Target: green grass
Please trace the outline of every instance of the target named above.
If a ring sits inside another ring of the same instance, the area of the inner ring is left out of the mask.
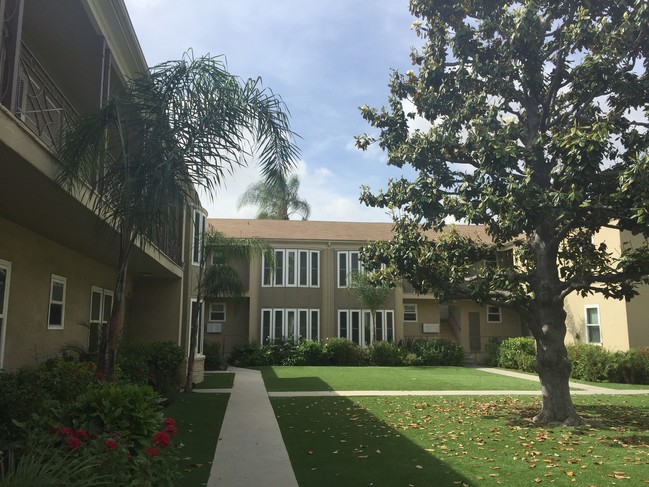
[[[649,396],[575,396],[574,401],[580,414],[591,422],[591,426],[578,428],[536,426],[529,420],[540,408],[539,398],[517,397],[455,397],[272,398],[272,401],[300,487],[340,485],[415,486],[443,485],[476,486],[553,484],[558,485],[640,485],[649,480]]]
[[[319,367],[277,367],[260,367],[268,391],[319,391],[342,390],[534,390],[540,390],[539,384],[532,381],[507,377],[462,367],[335,367],[331,366]]]
[[[204,375],[204,381],[199,384],[196,384],[194,388],[197,389],[228,389],[232,388],[235,374],[233,373],[215,373],[209,374],[210,373]]]
[[[175,486],[184,487],[193,487],[206,485],[208,478],[229,396],[229,394],[212,394],[190,393],[181,395],[178,400],[165,410],[165,415],[175,419],[178,433],[174,443],[179,445],[180,467],[183,478],[176,482]]]

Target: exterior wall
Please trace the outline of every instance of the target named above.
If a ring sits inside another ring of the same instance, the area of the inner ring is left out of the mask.
[[[6,324],[6,336],[3,367],[9,370],[28,364],[34,364],[56,354],[63,345],[72,343],[86,347],[88,343],[88,328],[82,325],[88,323],[90,315],[90,301],[92,285],[113,291],[116,277],[114,269],[4,219],[0,217],[0,259],[11,262],[12,267]],[[52,274],[66,278],[64,317],[63,329],[48,329],[47,325]]]
[[[649,296],[649,286],[643,285],[638,288],[639,295],[626,304],[627,311],[628,331],[628,335],[629,347],[634,348],[638,348],[649,347],[649,303],[647,299]]]
[[[125,338],[131,342],[144,342],[171,341],[177,344],[181,344],[180,337],[181,329],[178,324],[182,322],[182,307],[183,299],[181,278],[158,278],[140,277],[134,281],[131,292],[127,294],[127,314],[128,322],[125,328]]]
[[[221,351],[224,357],[228,356],[235,345],[242,345],[250,341],[248,332],[250,317],[250,307],[248,298],[226,298],[218,301],[225,301],[226,311],[226,318],[222,325],[222,331],[218,333],[205,332],[205,343],[219,343],[221,346]],[[206,303],[205,314],[205,322],[209,323],[209,303]]]

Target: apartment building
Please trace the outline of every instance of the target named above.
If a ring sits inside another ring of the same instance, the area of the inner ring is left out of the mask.
[[[59,167],[53,147],[61,131],[71,120],[97,109],[110,97],[124,87],[127,79],[146,72],[147,65],[122,0],[0,0],[0,240],[0,368],[11,369],[41,361],[56,353],[66,344],[89,346],[99,326],[107,321],[113,298],[119,242],[116,231],[100,220],[84,200],[62,189],[55,181]],[[170,211],[176,212],[175,224],[159,229],[157,238],[149,245],[137,248],[130,260],[126,296],[126,339],[145,341],[169,340],[187,347],[189,311],[192,294],[196,286],[194,241],[199,241],[204,228],[205,214],[200,208],[181,203]]]
[[[221,342],[226,356],[234,345],[251,341],[264,342],[269,339],[294,336],[321,341],[331,337],[345,337],[362,346],[369,342],[370,311],[362,307],[349,286],[349,273],[361,269],[359,250],[366,242],[392,239],[392,224],[386,223],[255,220],[233,219],[208,219],[209,226],[232,238],[255,238],[267,241],[274,248],[276,264],[272,269],[261,255],[248,263],[238,262],[238,271],[248,290],[245,298],[228,298],[206,303],[204,332],[205,342]],[[416,294],[407,284],[393,289],[382,308],[378,310],[374,335],[377,340],[401,341],[411,339],[445,338],[461,343],[466,351],[476,355],[483,354],[487,343],[491,340],[520,335],[523,331],[520,317],[514,312],[496,307],[478,305],[468,300],[442,304],[432,296]],[[457,225],[457,230],[462,234],[489,241],[483,229],[477,226]]]

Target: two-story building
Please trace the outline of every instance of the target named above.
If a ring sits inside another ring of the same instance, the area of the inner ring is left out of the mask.
[[[100,220],[85,200],[64,190],[55,182],[59,167],[54,148],[62,129],[73,119],[96,110],[109,98],[123,89],[128,79],[147,72],[147,65],[129,18],[123,0],[0,0],[0,263],[0,368],[11,369],[35,363],[55,354],[66,344],[87,346],[94,340],[97,328],[107,321],[112,304],[119,244],[116,230]],[[185,204],[169,210],[178,214],[174,224],[160,229],[154,242],[135,251],[130,260],[126,296],[126,339],[145,341],[169,340],[186,347],[190,304],[195,287],[196,253],[193,247],[204,228],[205,214],[201,209]]]
[[[267,241],[275,251],[275,266],[270,266],[261,255],[244,264],[240,262],[238,269],[248,291],[244,298],[224,298],[205,304],[205,342],[220,342],[226,356],[234,345],[254,341],[261,343],[276,338],[297,337],[322,341],[332,337],[345,337],[362,346],[369,342],[370,311],[361,306],[356,296],[349,288],[350,273],[361,270],[359,249],[369,241],[392,239],[392,224],[384,223],[260,220],[208,219],[209,226],[232,238],[254,238]],[[470,354],[482,354],[489,341],[523,334],[520,317],[512,311],[490,306],[481,306],[469,300],[442,304],[431,295],[418,295],[406,284],[391,291],[382,308],[378,310],[374,335],[377,340],[399,341],[413,339],[443,338],[458,341]],[[456,229],[462,234],[489,241],[482,227],[457,224]]]

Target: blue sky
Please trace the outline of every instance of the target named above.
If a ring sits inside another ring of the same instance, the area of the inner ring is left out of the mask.
[[[191,47],[196,55],[225,55],[230,72],[244,78],[261,76],[264,85],[282,97],[290,112],[292,127],[300,136],[301,160],[297,171],[302,181],[300,193],[312,206],[311,220],[356,221],[391,221],[385,210],[369,209],[358,202],[361,184],[375,189],[386,186],[388,178],[401,176],[401,170],[385,165],[385,155],[376,148],[364,153],[354,147],[354,136],[372,130],[362,118],[357,107],[364,105],[379,107],[387,103],[389,92],[387,85],[391,69],[410,70],[409,53],[418,40],[410,27],[412,20],[406,0],[215,0],[125,0],[131,19],[149,65],[179,58]],[[210,217],[239,218],[255,217],[255,208],[236,209],[236,200],[249,184],[259,179],[258,169],[254,166],[231,175],[212,201],[204,201]]]

